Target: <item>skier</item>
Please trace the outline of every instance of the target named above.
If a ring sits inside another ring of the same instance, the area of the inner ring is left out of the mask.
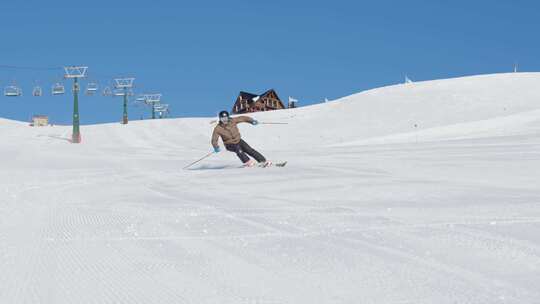
[[[271,162],[267,161],[264,156],[249,146],[241,137],[237,124],[245,122],[253,125],[257,125],[259,121],[247,116],[242,116],[231,118],[227,111],[221,111],[218,116],[219,120],[218,124],[213,131],[211,143],[216,154],[221,151],[218,142],[220,136],[225,146],[226,150],[236,153],[239,158],[246,167],[251,167],[255,165],[255,163],[249,156],[253,157],[258,162],[261,167],[266,167],[271,165]]]

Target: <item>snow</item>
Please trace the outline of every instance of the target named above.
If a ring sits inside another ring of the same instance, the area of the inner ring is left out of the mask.
[[[0,172],[0,303],[420,303],[540,303],[540,89],[540,73],[512,73],[410,83],[371,90],[319,105],[252,115],[262,122],[289,122],[285,125],[241,125],[243,138],[273,161],[288,160],[287,167],[238,169],[239,162],[232,153],[221,152],[185,171],[180,168],[210,152],[211,118],[172,119],[82,126],[82,144],[69,144],[70,126],[32,128],[23,123],[0,119],[1,156],[3,160]]]

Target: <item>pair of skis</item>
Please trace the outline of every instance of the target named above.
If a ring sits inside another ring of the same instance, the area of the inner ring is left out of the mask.
[[[216,154],[213,152],[211,152],[209,153],[197,160],[182,168],[184,170],[185,170],[200,162],[205,159],[214,154]],[[267,168],[273,165],[273,166],[278,167],[284,167],[287,163],[287,161],[282,161],[284,162],[273,163],[275,164],[270,163],[269,165],[262,166],[263,167],[263,168]],[[261,166],[253,166],[251,167],[261,167]],[[247,168],[249,168],[250,167],[245,167]],[[242,166],[244,167],[246,166]]]
[[[245,166],[245,165],[240,168],[252,168],[256,167],[261,168],[268,168],[273,166],[276,167],[284,167],[287,163],[287,161],[283,161],[283,162],[274,163],[270,162],[267,162],[264,164],[249,166]]]

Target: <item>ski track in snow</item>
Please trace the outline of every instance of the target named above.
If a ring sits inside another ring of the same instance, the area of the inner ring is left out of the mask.
[[[310,138],[317,145],[305,146],[310,135],[293,127],[241,128],[250,143],[275,160],[289,160],[286,168],[238,168],[238,161],[233,154],[220,153],[186,171],[181,167],[204,154],[211,130],[206,119],[189,119],[134,122],[125,127],[117,124],[83,127],[83,144],[70,145],[68,127],[33,128],[0,119],[0,136],[9,138],[0,155],[6,161],[0,173],[0,303],[250,303],[540,303],[540,187],[540,117],[527,116],[527,126],[520,125],[515,112],[500,122],[483,111],[477,119],[491,119],[495,127],[478,135],[457,125],[424,132],[440,136],[418,141],[416,134],[392,137],[379,130],[384,140],[370,139],[349,132],[333,138],[324,130]],[[400,89],[394,87],[361,94],[356,104],[349,101],[299,109],[295,112],[263,113],[270,118],[294,118],[301,127],[316,122],[321,109],[330,109],[328,114],[360,111],[354,107],[365,98],[384,96]],[[511,76],[464,79],[481,84]],[[533,74],[520,80],[527,85],[530,77],[540,82],[540,76]],[[428,83],[410,89],[431,91]],[[501,134],[508,131],[509,119],[512,123],[512,135]],[[473,119],[475,113],[455,117]],[[522,102],[518,111],[528,110]],[[158,126],[164,132],[154,133]]]

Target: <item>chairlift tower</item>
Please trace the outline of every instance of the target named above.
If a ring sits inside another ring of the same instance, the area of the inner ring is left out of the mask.
[[[73,124],[72,143],[81,143],[80,126],[80,121],[78,105],[78,94],[80,90],[78,79],[86,77],[86,74],[88,67],[82,66],[70,66],[68,67],[64,67],[65,73],[63,77],[67,79],[71,78],[74,80],[73,85],[74,106],[73,107]]]
[[[151,107],[152,113],[152,119],[155,119],[156,107],[157,104],[160,104],[162,94],[158,93],[156,94],[145,94],[144,97],[144,102]]]
[[[113,80],[115,80],[115,89],[118,90],[114,95],[117,96],[123,96],[123,118],[122,123],[124,124],[128,124],[128,117],[127,108],[128,100],[128,96],[133,94],[131,90],[133,87],[133,83],[135,78],[118,78]]]

